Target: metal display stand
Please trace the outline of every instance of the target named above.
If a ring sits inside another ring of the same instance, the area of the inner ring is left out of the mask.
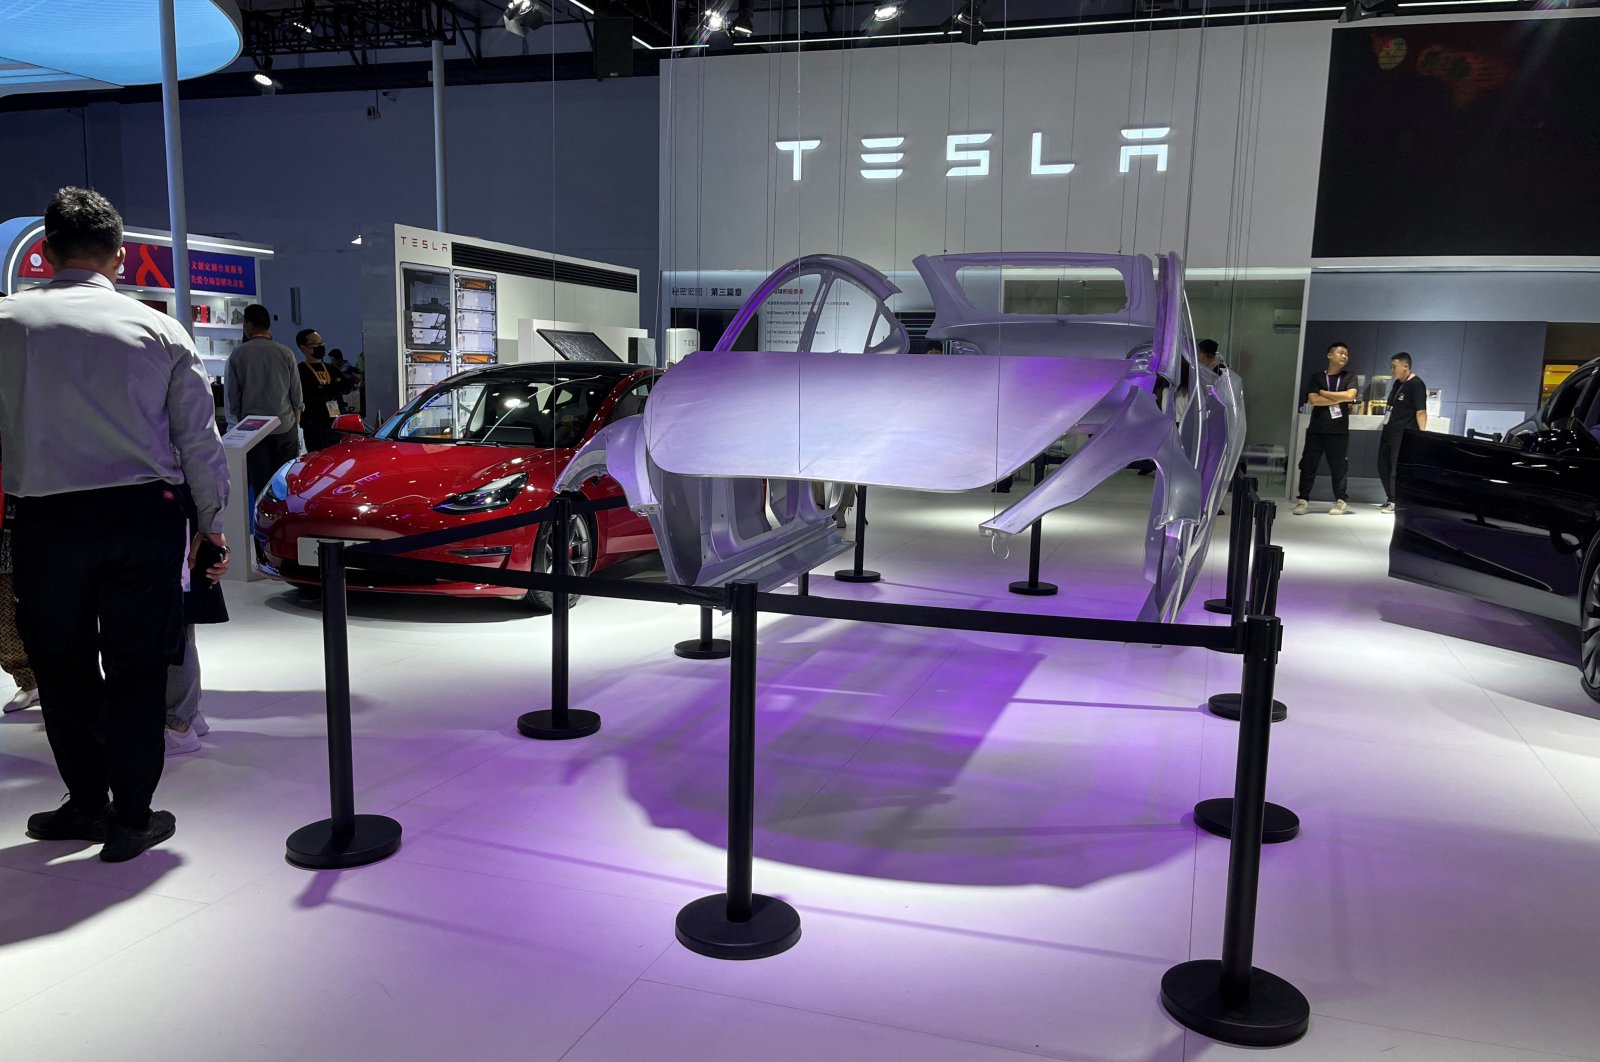
[[[880,572],[864,569],[864,557],[867,499],[867,487],[857,485],[856,498],[856,515],[854,561],[852,569],[835,571],[834,578],[839,581],[853,583],[871,583],[879,581],[882,577]]]
[[[1059,592],[1057,584],[1040,581],[1040,569],[1042,526],[1042,516],[1030,525],[1030,545],[1029,572],[1027,580],[1010,582],[1008,590],[1012,593],[1025,596],[1052,596]],[[1034,458],[1034,488],[1036,489],[1044,477],[1045,462],[1042,456]]]
[[[730,676],[729,777],[726,891],[693,901],[680,910],[676,920],[676,937],[686,948],[708,957],[739,960],[764,958],[789,950],[801,937],[800,917],[789,903],[753,892],[756,670],[756,584],[745,582],[730,586],[733,610],[733,648]]]
[[[349,673],[345,544],[326,541],[319,546],[319,567],[321,575],[331,817],[305,826],[292,833],[286,842],[286,858],[291,864],[308,869],[345,869],[382,861],[399,849],[403,829],[398,821],[382,815],[357,815],[354,810],[353,757]]]
[[[731,655],[731,646],[728,640],[714,638],[712,633],[713,611],[710,607],[702,607],[700,611],[700,634],[698,638],[679,642],[674,646],[674,653],[681,658],[699,660],[726,659]]]

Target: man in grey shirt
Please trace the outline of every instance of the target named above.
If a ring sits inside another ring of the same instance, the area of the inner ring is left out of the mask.
[[[252,505],[279,467],[297,458],[299,417],[304,407],[299,371],[294,353],[271,337],[271,316],[264,306],[252,303],[244,312],[244,341],[229,355],[225,387],[228,422],[232,425],[249,416],[277,416],[281,422],[279,428],[256,445],[247,455],[247,471]]]
[[[19,630],[39,682],[47,736],[70,797],[62,807],[29,817],[28,834],[36,839],[102,841],[101,860],[123,862],[173,834],[174,816],[150,808],[163,765],[167,667],[180,658],[184,626],[180,576],[187,546],[191,564],[207,540],[213,552],[227,550],[221,529],[228,493],[227,461],[216,431],[210,387],[192,341],[177,322],[116,291],[113,282],[124,257],[121,216],[103,196],[83,189],[63,188],[46,208],[44,254],[56,274],[53,283],[19,292],[0,303],[0,436],[5,440],[4,489],[16,502],[13,553]],[[180,491],[186,482],[198,509],[199,531],[188,539]]]

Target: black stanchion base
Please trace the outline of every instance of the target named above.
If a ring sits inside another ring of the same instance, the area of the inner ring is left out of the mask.
[[[318,870],[351,868],[378,862],[394,854],[401,845],[402,829],[400,822],[385,816],[358,813],[355,817],[355,830],[349,836],[335,836],[332,819],[321,820],[298,829],[286,841],[286,858],[289,863],[302,868]]]
[[[1196,825],[1210,833],[1223,838],[1231,838],[1234,801],[1230,798],[1214,798],[1198,802],[1193,809]],[[1300,831],[1301,824],[1297,814],[1282,806],[1268,801],[1265,805],[1262,844],[1282,843],[1294,839]]]
[[[1059,592],[1056,584],[1045,582],[1032,582],[1024,580],[1010,583],[1009,588],[1010,592],[1025,596],[1052,596]]]
[[[779,954],[794,946],[802,934],[799,913],[785,901],[758,894],[753,897],[753,916],[748,922],[732,922],[727,917],[727,894],[716,894],[693,901],[680,910],[676,922],[676,937],[683,946],[699,954],[718,959],[741,960],[759,959]]]
[[[1213,1040],[1248,1047],[1276,1047],[1292,1043],[1304,1036],[1309,1026],[1310,1010],[1306,997],[1286,980],[1259,968],[1251,969],[1248,993],[1241,999],[1230,1003],[1221,997],[1221,960],[1193,960],[1170,968],[1162,978],[1161,998],[1164,1008],[1178,1023]]]
[[[1241,715],[1241,693],[1225,693],[1211,696],[1207,702],[1207,707],[1212,714],[1225,719],[1238,720]],[[1285,720],[1288,714],[1287,706],[1281,701],[1274,699],[1271,716],[1271,721],[1275,723]]]
[[[1231,615],[1233,610],[1231,604],[1224,598],[1210,599],[1205,601],[1203,606],[1205,611],[1218,614]]]
[[[596,713],[584,710],[570,709],[567,713],[568,725],[564,727],[554,726],[552,710],[542,710],[526,713],[519,717],[517,723],[518,731],[525,737],[542,740],[561,740],[585,737],[595,733],[601,728],[601,717]]]
[[[673,650],[676,656],[687,659],[700,660],[725,659],[731,655],[731,643],[725,639],[712,639],[705,641],[693,639],[677,643]]]
[[[835,572],[834,578],[839,581],[851,583],[871,583],[879,581],[882,577],[880,573],[872,570],[859,570],[849,569]]]

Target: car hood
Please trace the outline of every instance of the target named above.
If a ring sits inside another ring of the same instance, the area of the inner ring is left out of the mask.
[[[471,490],[505,476],[527,473],[530,489],[548,491],[556,476],[569,460],[573,451],[452,444],[424,444],[355,438],[302,458],[291,467],[288,478],[292,510],[313,511],[320,508],[353,505],[380,508],[432,508],[450,495]]]

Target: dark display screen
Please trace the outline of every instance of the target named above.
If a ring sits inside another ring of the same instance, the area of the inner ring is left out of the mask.
[[[1386,26],[1382,20],[1334,31],[1313,248],[1313,257],[1600,255],[1600,18],[1557,18],[1536,20]]]
[[[592,332],[545,329],[540,328],[538,332],[564,359],[572,361],[608,361],[617,362],[623,360],[602,340]]]

